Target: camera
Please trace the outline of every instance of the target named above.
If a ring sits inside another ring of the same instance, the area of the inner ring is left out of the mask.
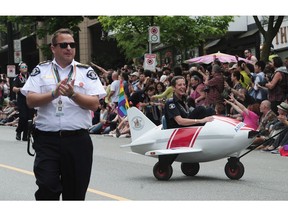
[[[265,86],[268,82],[269,81],[265,79],[265,80],[257,83],[261,86]]]
[[[210,91],[210,87],[209,86],[205,86],[204,88],[204,92],[209,92]]]

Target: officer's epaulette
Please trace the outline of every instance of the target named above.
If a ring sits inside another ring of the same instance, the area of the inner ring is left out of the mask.
[[[86,68],[87,70],[90,66],[91,65],[83,64],[77,64],[76,66],[82,68]]]
[[[38,64],[38,65],[49,64],[53,61],[49,60],[45,60],[47,61],[43,61]]]

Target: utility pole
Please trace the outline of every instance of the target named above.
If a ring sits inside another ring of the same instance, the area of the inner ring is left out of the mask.
[[[7,21],[7,34],[8,52],[8,65],[14,65],[14,52],[13,35],[13,27],[11,21]],[[10,100],[12,100],[16,99],[16,94],[12,91],[13,85],[13,79],[15,79],[11,77],[9,78],[10,90],[10,96],[9,94]]]

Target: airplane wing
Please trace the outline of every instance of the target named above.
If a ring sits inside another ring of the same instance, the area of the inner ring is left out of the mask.
[[[150,145],[155,144],[155,140],[147,140],[140,143],[136,144],[133,143],[121,145],[120,147],[124,147],[122,148],[126,147],[130,147],[140,145]]]
[[[157,150],[149,151],[144,154],[147,156],[157,156],[162,155],[179,154],[192,153],[201,152],[202,150],[203,149],[187,148],[177,148],[173,149],[169,149]]]

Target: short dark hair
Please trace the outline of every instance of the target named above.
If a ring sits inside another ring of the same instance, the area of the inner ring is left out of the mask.
[[[260,60],[261,61],[258,61],[254,64],[261,68],[261,71],[264,71],[266,65],[264,61]]]
[[[274,63],[274,66],[277,68],[283,66],[283,62],[281,58],[282,57],[276,56],[272,58]]]
[[[200,84],[202,81],[202,80],[199,76],[195,75],[194,75],[191,77],[195,79],[193,80],[197,80]]]
[[[176,85],[176,81],[180,79],[186,80],[185,79],[183,76],[174,76],[171,81],[171,86],[175,87]]]
[[[62,28],[56,31],[52,34],[51,43],[53,45],[57,44],[57,37],[61,34],[68,34],[72,36],[73,38],[73,33],[70,29],[66,28]]]

